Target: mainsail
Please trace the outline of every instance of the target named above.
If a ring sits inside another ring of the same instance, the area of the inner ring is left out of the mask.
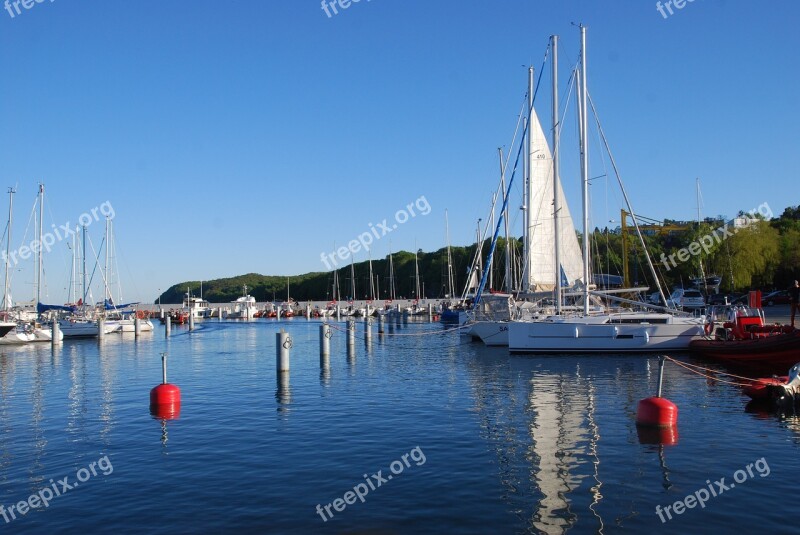
[[[557,272],[555,264],[555,229],[553,209],[554,194],[552,154],[535,110],[531,108],[529,126],[529,158],[530,174],[527,209],[529,213],[526,219],[528,225],[529,247],[526,270],[528,291],[552,291],[556,285],[556,272],[561,273],[569,286],[582,278],[582,256],[571,215],[560,182],[558,188],[560,209],[558,242],[560,249],[561,266]]]

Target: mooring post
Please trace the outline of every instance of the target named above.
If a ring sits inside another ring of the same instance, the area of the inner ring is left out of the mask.
[[[282,328],[280,332],[276,333],[277,354],[277,371],[279,375],[282,372],[288,372],[290,369],[290,350],[292,346],[292,340],[289,334]]]

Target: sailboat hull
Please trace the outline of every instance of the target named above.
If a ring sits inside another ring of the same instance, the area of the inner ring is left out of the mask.
[[[649,319],[664,321],[664,323],[651,322],[644,318],[626,323],[610,321],[608,316],[599,316],[595,318],[581,318],[576,321],[567,320],[522,322],[509,322],[508,327],[508,339],[510,353],[570,353],[601,352],[609,353],[636,352],[686,351],[690,342],[703,336],[703,320],[692,318],[653,317]]]

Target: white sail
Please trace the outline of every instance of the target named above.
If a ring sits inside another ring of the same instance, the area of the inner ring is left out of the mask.
[[[529,122],[530,140],[529,146],[530,168],[529,194],[528,198],[530,247],[527,272],[529,291],[552,291],[556,284],[555,247],[555,229],[553,209],[553,169],[552,154],[535,110],[531,108],[531,118]],[[572,218],[559,182],[560,217],[559,221],[561,270],[566,278],[566,284],[570,285],[582,278],[582,256]]]

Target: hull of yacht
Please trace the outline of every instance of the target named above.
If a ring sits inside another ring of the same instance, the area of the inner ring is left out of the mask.
[[[478,321],[473,324],[468,334],[474,338],[480,339],[486,346],[508,347],[509,343],[508,330],[509,321]]]
[[[17,345],[26,344],[35,341],[35,337],[33,332],[27,332],[17,329],[17,325],[13,324],[0,339],[0,345]]]
[[[106,320],[104,326],[104,334],[117,333],[135,332],[135,319],[123,319],[121,320]],[[152,323],[149,319],[140,319],[140,332],[153,331],[154,327]]]
[[[97,323],[92,321],[76,320],[59,320],[59,327],[64,338],[86,338],[99,336],[99,328]]]
[[[237,310],[234,310],[227,313],[226,318],[229,319],[251,319],[255,318],[258,311],[256,307],[248,307]]]
[[[509,349],[510,353],[604,353],[682,351],[688,350],[690,341],[703,337],[703,320],[696,318],[679,318],[664,314],[643,315],[639,317],[631,314],[622,316],[602,316],[581,318],[551,319],[541,321],[508,323],[508,333]]]

